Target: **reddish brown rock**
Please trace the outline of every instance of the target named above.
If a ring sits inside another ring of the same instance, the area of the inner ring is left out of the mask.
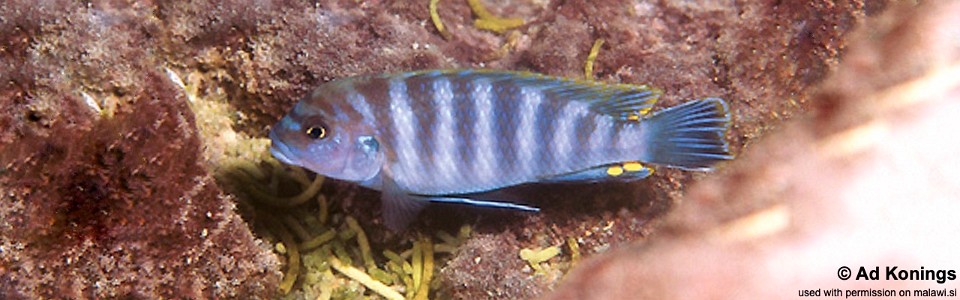
[[[811,102],[817,109],[760,139],[722,172],[691,187],[682,204],[666,220],[664,226],[651,240],[597,257],[576,269],[548,299],[792,298],[801,296],[801,290],[882,290],[907,291],[953,289],[958,285],[947,273],[959,262],[953,250],[959,246],[955,238],[958,182],[958,145],[944,135],[959,130],[960,104],[960,45],[956,29],[960,5],[943,2],[914,6],[900,5],[857,29],[836,72],[823,82]],[[899,271],[924,270],[926,278],[890,279],[885,272],[891,266]],[[856,279],[862,265],[868,271],[880,268],[877,280]],[[842,267],[850,268],[850,280],[838,279]]]
[[[235,211],[231,198],[220,191],[200,158],[200,142],[192,113],[181,91],[159,70],[159,58],[147,55],[153,23],[136,7],[103,3],[88,8],[65,1],[61,3],[6,2],[0,6],[0,65],[5,66],[0,73],[0,106],[7,109],[1,113],[0,159],[0,299],[75,298],[187,298],[264,297],[275,295],[279,275],[277,258],[256,241]],[[92,95],[104,113],[85,103],[84,94]]]

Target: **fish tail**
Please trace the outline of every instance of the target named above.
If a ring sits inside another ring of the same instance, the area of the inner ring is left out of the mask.
[[[702,100],[690,101],[683,104],[660,111],[643,121],[643,145],[646,145],[640,161],[691,170],[709,170],[712,165],[718,161],[732,159],[726,140],[726,133],[730,123],[729,109],[724,100],[717,98],[707,98]]]

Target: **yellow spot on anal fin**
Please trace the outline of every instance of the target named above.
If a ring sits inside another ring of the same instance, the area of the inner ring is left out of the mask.
[[[638,162],[627,162],[623,164],[623,169],[629,172],[635,172],[640,171],[644,169],[644,166]]]
[[[650,107],[645,108],[638,111],[640,115],[645,115],[650,112],[651,108],[652,110],[653,103],[651,103]]]
[[[611,176],[618,176],[623,174],[624,173],[624,169],[620,166],[612,166],[607,169],[607,174]]]
[[[638,114],[630,114],[627,118],[628,120],[633,121],[638,121],[640,119],[640,115]]]

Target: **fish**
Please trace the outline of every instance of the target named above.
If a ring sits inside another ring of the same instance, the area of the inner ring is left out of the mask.
[[[630,181],[642,179],[653,173],[648,164],[691,170],[707,171],[718,161],[732,159],[726,138],[730,122],[729,108],[722,98],[706,98],[651,112],[661,92],[645,85],[615,84],[570,79],[529,72],[476,69],[446,69],[348,77],[324,83],[302,99],[270,129],[271,152],[280,162],[303,167],[323,176],[356,183],[363,187],[381,191],[383,223],[393,230],[403,230],[429,202],[454,203],[531,211],[539,208],[492,197],[505,188],[527,183]]]

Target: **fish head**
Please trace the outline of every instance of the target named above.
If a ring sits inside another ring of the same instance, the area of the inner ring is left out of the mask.
[[[273,126],[270,133],[271,151],[275,158],[287,164],[301,166],[322,175],[343,180],[360,182],[372,178],[378,174],[382,168],[384,156],[379,143],[368,126],[364,126],[357,120],[327,117],[331,115],[312,109],[304,109],[299,106],[306,105],[302,102]]]

